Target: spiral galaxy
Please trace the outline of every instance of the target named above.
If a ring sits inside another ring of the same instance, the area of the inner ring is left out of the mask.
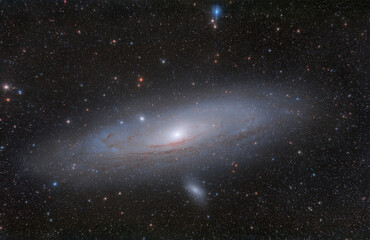
[[[196,101],[183,101],[176,104],[168,104],[168,101],[162,101],[156,107],[146,111],[134,111],[131,118],[112,124],[100,124],[82,134],[73,134],[58,138],[57,142],[51,147],[52,151],[43,152],[38,155],[39,160],[32,163],[38,172],[43,172],[43,169],[64,172],[78,178],[86,173],[98,175],[102,173],[117,173],[131,175],[138,171],[149,172],[153,173],[170,170],[174,168],[186,168],[190,166],[201,166],[209,163],[213,165],[222,164],[228,156],[234,158],[251,151],[257,147],[268,147],[269,143],[277,141],[288,131],[294,130],[297,123],[301,122],[304,111],[302,111],[303,101],[298,101],[286,94],[262,91],[258,89],[245,88],[220,94],[214,92],[205,94]],[[127,109],[136,109],[130,105]],[[133,105],[141,105],[134,101]]]

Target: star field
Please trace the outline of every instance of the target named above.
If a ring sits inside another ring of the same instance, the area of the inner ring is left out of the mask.
[[[55,1],[1,1],[0,7],[0,239],[306,239],[310,238],[339,239],[369,239],[368,136],[368,52],[369,4],[365,1],[174,1]]]

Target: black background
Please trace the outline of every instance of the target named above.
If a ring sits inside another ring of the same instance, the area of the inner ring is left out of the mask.
[[[302,238],[364,238],[368,237],[368,156],[368,95],[367,72],[369,68],[367,36],[369,5],[363,1],[96,1],[0,1],[0,134],[1,185],[0,196],[0,235],[5,239],[193,239]],[[207,175],[208,205],[206,209],[192,204],[183,192],[180,179],[168,178],[159,183],[151,182],[126,187],[120,196],[118,186],[106,189],[101,187],[83,191],[64,186],[60,181],[56,187],[50,182],[42,181],[24,174],[26,157],[41,148],[40,141],[67,131],[77,132],[103,115],[107,120],[129,101],[148,96],[171,96],[174,102],[183,93],[183,89],[199,91],[238,85],[239,84],[269,84],[277,88],[300,89],[298,98],[314,100],[320,113],[311,124],[309,130],[287,134],[284,139],[253,157],[254,164],[244,164],[242,159],[235,159],[239,164],[238,169],[228,168]],[[214,30],[212,7],[217,5],[222,9]]]

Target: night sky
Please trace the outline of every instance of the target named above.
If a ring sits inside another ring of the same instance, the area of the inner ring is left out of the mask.
[[[125,0],[101,1],[10,1],[0,0],[0,239],[7,239],[318,239],[369,239],[369,161],[368,87],[369,53],[368,36],[370,7],[367,1],[184,1],[180,0],[158,1]]]

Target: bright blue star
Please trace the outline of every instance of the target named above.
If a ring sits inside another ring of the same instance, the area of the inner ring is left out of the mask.
[[[52,184],[55,188],[58,184],[56,181],[52,183]]]
[[[213,8],[212,12],[215,18],[217,19],[221,13],[221,8],[220,7],[216,5],[217,6],[213,6]]]

